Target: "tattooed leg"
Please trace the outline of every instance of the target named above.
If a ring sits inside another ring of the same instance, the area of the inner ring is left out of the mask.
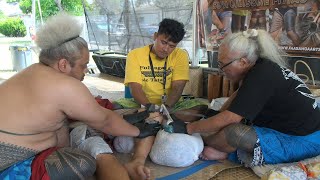
[[[259,140],[253,127],[252,127],[238,123],[230,125],[224,129],[224,131],[227,141],[228,144],[233,147],[237,149],[239,161],[240,160],[249,167],[253,162],[254,158],[256,155],[256,151],[260,151],[261,156],[257,158],[261,158],[262,155],[260,147]]]
[[[96,160],[90,155],[78,149],[67,147],[63,148],[61,148],[49,155],[45,161],[45,166],[48,174],[51,180],[70,179],[86,179],[89,177],[93,176],[94,173],[96,169]]]
[[[252,152],[255,144],[257,141],[257,136],[254,129],[252,127],[238,123],[234,124],[232,124],[228,126],[223,130],[225,134],[227,142],[230,146],[234,147],[234,148],[243,150],[247,152]]]
[[[252,153],[250,153],[240,150],[237,151],[238,158],[242,164],[243,164],[247,167],[251,167],[259,165],[263,165],[265,162],[264,163],[264,158],[260,144],[260,141],[258,137],[256,144],[254,145],[254,149]]]
[[[11,166],[16,163],[27,159],[31,157],[36,155],[38,152],[34,150],[27,148],[22,147],[15,145],[2,142],[0,142],[0,171],[1,171]]]

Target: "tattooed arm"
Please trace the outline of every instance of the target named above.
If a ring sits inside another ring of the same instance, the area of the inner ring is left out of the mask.
[[[252,152],[253,149],[257,141],[257,136],[253,128],[249,126],[240,123],[243,118],[236,114],[226,110],[208,119],[187,124],[187,128],[188,134],[196,133],[200,132],[201,133],[210,133],[210,135],[204,138],[205,143],[209,146],[213,147],[218,150],[222,152],[232,152],[237,149],[243,150],[247,152]]]
[[[188,134],[199,133],[217,133],[227,126],[234,123],[240,123],[243,118],[243,117],[230,111],[227,110],[220,113],[205,120],[193,122],[194,123],[189,123],[187,126],[187,130]]]

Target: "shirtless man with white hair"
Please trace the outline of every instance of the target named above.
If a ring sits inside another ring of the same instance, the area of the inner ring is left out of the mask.
[[[69,147],[69,130],[67,124],[67,119],[73,119],[81,121],[91,127],[106,133],[117,136],[130,136],[143,138],[151,135],[155,135],[158,129],[158,125],[151,125],[141,124],[136,127],[128,123],[115,113],[100,106],[95,100],[85,85],[81,82],[84,78],[89,60],[88,46],[85,40],[79,36],[82,26],[73,18],[66,14],[60,14],[51,18],[47,22],[37,33],[36,45],[40,48],[39,62],[25,69],[0,85],[0,179],[24,175],[26,179],[41,179],[46,177],[52,179],[86,179],[96,171],[97,178],[106,179],[130,179],[124,167],[114,157],[110,148],[100,137],[95,137],[89,141],[80,137],[76,148]],[[96,146],[89,146],[92,142]]]

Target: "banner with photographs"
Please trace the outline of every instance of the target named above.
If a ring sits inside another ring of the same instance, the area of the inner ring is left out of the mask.
[[[200,42],[201,46],[209,51],[217,51],[223,39],[227,34],[242,31],[248,29],[264,29],[270,33],[270,34],[279,45],[283,49],[290,55],[295,56],[307,56],[320,57],[320,29],[319,25],[320,21],[320,0],[199,0],[200,17],[199,32]]]

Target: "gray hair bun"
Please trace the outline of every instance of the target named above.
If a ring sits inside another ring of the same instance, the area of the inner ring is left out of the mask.
[[[255,29],[249,29],[245,31],[243,31],[243,35],[247,38],[253,37],[257,37],[258,35],[258,31]]]
[[[37,32],[36,37],[36,41],[35,41],[37,45],[40,49],[48,49],[52,48],[57,47],[71,39],[79,36],[82,30],[82,24],[81,24],[72,16],[66,13],[60,13],[56,15],[49,18],[46,22]]]

